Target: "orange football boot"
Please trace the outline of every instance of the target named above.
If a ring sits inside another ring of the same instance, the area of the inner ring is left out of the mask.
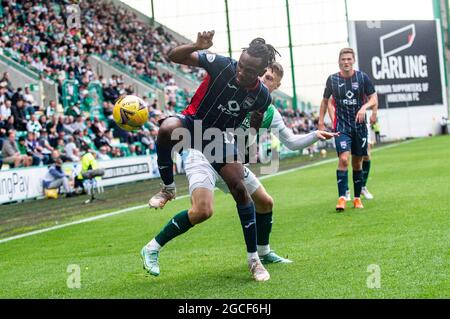
[[[360,198],[354,198],[354,203],[353,201],[354,207],[355,208],[361,209],[364,208],[364,207]]]
[[[343,211],[346,207],[346,199],[343,195],[342,197],[339,197],[338,202],[336,206],[336,211]]]

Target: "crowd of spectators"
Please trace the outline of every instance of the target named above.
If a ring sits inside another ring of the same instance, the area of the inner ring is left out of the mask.
[[[53,164],[58,157],[65,161],[79,161],[83,142],[96,151],[99,159],[104,160],[116,157],[154,153],[159,120],[165,116],[172,115],[179,111],[178,95],[180,91],[172,74],[159,72],[156,63],[172,64],[167,59],[168,48],[178,45],[175,39],[161,27],[153,28],[139,20],[134,14],[103,0],[97,1],[90,0],[81,2],[82,16],[82,29],[67,29],[66,22],[67,17],[66,8],[70,1],[4,1],[0,2],[0,51],[24,65],[57,82],[60,100],[51,100],[45,106],[34,100],[31,86],[13,88],[8,72],[3,73],[0,80],[0,148],[4,162],[12,167]],[[128,67],[135,73],[164,88],[165,95],[164,108],[159,110],[157,101],[148,97],[142,97],[149,105],[150,116],[147,124],[140,131],[131,133],[118,129],[112,118],[113,104],[118,97],[125,94],[134,94],[132,86],[125,83],[122,75],[115,75],[107,79],[97,75],[88,60],[89,54],[96,54],[104,59],[115,61]],[[288,110],[281,110],[289,127],[296,133],[304,133],[314,129],[317,122],[305,114]],[[88,87],[91,83],[97,83],[102,97],[97,114],[93,113]],[[78,89],[68,93],[78,96],[67,106],[62,100],[64,80],[75,82]],[[205,72],[198,68],[184,68],[183,71],[200,79]],[[183,91],[184,105],[188,102],[192,92]]]

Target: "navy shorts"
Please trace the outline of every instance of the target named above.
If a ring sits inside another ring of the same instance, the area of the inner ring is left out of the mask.
[[[190,133],[191,139],[190,143],[191,147],[196,149],[202,152],[213,167],[218,172],[227,163],[238,161],[243,161],[238,151],[236,141],[233,135],[222,131],[220,136],[215,137],[210,140],[203,139],[203,134],[197,138],[201,138],[201,143],[195,143],[194,138],[195,138],[194,119],[189,116],[177,115],[177,117],[181,119],[184,128],[188,129]],[[203,126],[203,131],[207,130]],[[200,149],[197,148],[201,145]]]
[[[367,146],[368,142],[367,137],[367,133],[359,133],[354,131],[350,133],[341,132],[339,136],[335,137],[336,150],[339,155],[345,152],[351,152],[352,155],[357,156],[368,156],[367,150]]]

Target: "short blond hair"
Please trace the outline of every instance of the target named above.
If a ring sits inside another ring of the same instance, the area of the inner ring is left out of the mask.
[[[353,49],[354,48],[346,47],[348,48],[344,48],[340,50],[339,55],[339,60],[343,54],[352,54],[353,58],[355,58],[355,53]]]

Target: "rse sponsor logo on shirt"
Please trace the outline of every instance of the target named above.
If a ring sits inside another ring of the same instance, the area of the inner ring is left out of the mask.
[[[228,107],[226,107],[221,104],[218,107],[218,109],[225,113],[225,114],[237,117],[240,115],[240,108],[239,103],[238,103],[234,100],[232,100],[227,103]]]

